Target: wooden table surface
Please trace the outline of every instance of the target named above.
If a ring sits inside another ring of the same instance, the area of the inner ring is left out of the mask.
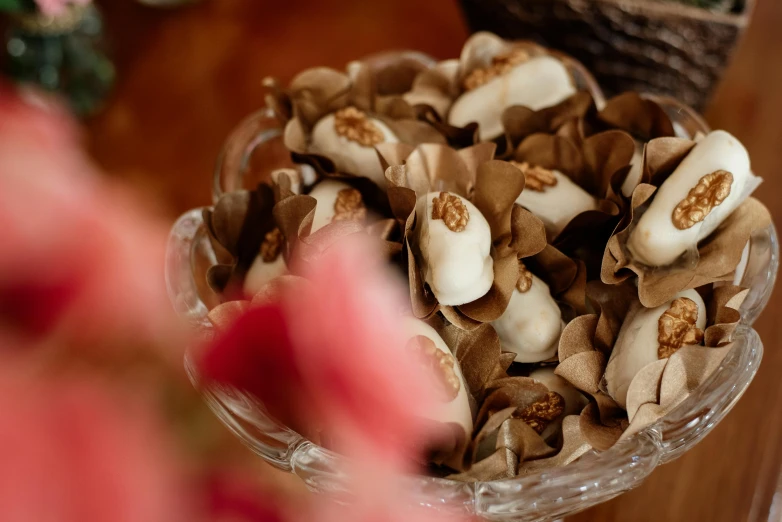
[[[382,50],[414,48],[440,58],[456,57],[468,32],[455,0],[205,0],[198,5],[167,11],[141,7],[127,0],[102,2],[113,40],[119,73],[117,88],[105,111],[87,124],[87,141],[95,159],[112,175],[127,179],[147,193],[171,218],[190,208],[208,204],[211,170],[223,140],[238,121],[262,105],[261,78],[272,74],[286,80],[303,68],[315,65],[343,66],[348,60]],[[702,443],[676,461],[658,469],[640,488],[574,517],[572,521],[703,521],[718,522],[782,520],[782,515],[773,502],[782,465],[782,350],[782,323],[776,318],[782,309],[782,293],[776,292],[756,326],[767,349],[757,378],[734,410]],[[778,0],[758,0],[754,20],[706,116],[712,125],[732,132],[749,147],[755,172],[766,179],[756,195],[767,204],[778,221],[782,214],[782,183],[775,164],[782,155],[782,5]]]

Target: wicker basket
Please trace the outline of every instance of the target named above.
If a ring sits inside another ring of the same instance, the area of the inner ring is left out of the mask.
[[[472,31],[488,30],[510,39],[533,39],[579,58],[595,75],[608,95],[628,90],[651,92],[673,96],[696,108],[703,108],[717,83],[733,50],[749,20],[755,0],[737,0],[730,12],[715,12],[668,1],[650,0],[460,0]]]

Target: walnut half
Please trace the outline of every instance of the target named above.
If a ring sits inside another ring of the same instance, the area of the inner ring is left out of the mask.
[[[284,239],[284,237],[280,229],[276,227],[266,234],[260,248],[260,254],[264,263],[270,263],[276,260],[279,255],[280,255]]]
[[[544,192],[547,187],[553,187],[557,185],[558,181],[554,174],[551,170],[538,166],[533,166],[526,162],[518,162],[513,160],[509,162],[518,168],[525,175],[525,188],[537,192]]]
[[[466,206],[458,196],[446,192],[442,192],[433,199],[432,220],[442,219],[448,228],[454,232],[460,232],[465,229],[469,221],[469,212]]]
[[[351,188],[347,188],[339,191],[334,204],[334,209],[335,213],[331,222],[354,220],[352,221],[362,221],[366,218],[367,210],[363,202],[362,194],[357,189]]]
[[[658,322],[658,359],[668,358],[684,345],[696,345],[702,343],[704,332],[695,326],[698,318],[698,306],[692,299],[682,297],[674,300],[669,308],[660,318]]]
[[[519,278],[516,285],[517,290],[521,293],[524,293],[530,290],[532,285],[533,279],[532,274],[527,268],[521,260],[519,260]]]
[[[527,50],[515,48],[497,55],[492,60],[491,65],[473,70],[463,79],[463,86],[465,90],[471,90],[481,86],[487,83],[496,77],[500,76],[508,72],[514,67],[529,60],[531,55]]]
[[[431,339],[425,336],[419,335],[409,339],[407,346],[419,359],[426,367],[431,370],[436,379],[437,385],[437,392],[440,398],[444,402],[450,402],[457,398],[461,385],[460,380],[456,372],[455,367],[456,362],[452,354],[440,350]]]
[[[685,230],[704,220],[712,210],[721,204],[730,194],[734,176],[729,172],[722,169],[702,177],[696,185],[689,192],[686,198],[673,209],[672,222],[677,229]]]
[[[564,412],[565,404],[564,398],[560,394],[550,391],[541,399],[532,404],[516,415],[539,434],[542,434],[548,425],[559,417]]]
[[[352,106],[349,106],[336,111],[334,119],[334,129],[337,134],[366,147],[371,147],[384,141],[384,136],[379,127],[369,120],[364,112]]]

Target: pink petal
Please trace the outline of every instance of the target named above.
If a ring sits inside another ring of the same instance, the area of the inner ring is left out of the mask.
[[[7,424],[0,428],[0,519],[27,522],[54,520],[61,522],[184,522],[191,519],[184,503],[179,465],[156,416],[143,405],[119,398],[105,385],[82,377],[78,383],[68,379],[55,379],[46,382],[9,376],[6,360],[0,386],[0,407]]]
[[[285,303],[292,336],[305,382],[311,389],[316,404],[313,408],[325,425],[333,428],[335,441],[343,452],[368,452],[375,456],[383,456],[392,462],[412,457],[411,451],[429,434],[419,419],[427,416],[437,404],[431,393],[427,375],[405,350],[406,338],[400,330],[401,312],[405,307],[401,284],[388,274],[379,253],[362,235],[354,234],[345,238],[322,254],[317,263],[310,264],[303,275],[312,283],[295,295],[288,294]]]

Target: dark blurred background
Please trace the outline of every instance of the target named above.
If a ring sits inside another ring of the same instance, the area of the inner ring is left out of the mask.
[[[103,111],[86,121],[86,139],[92,155],[104,170],[137,186],[173,220],[181,211],[210,204],[211,171],[222,143],[232,128],[245,116],[263,106],[262,78],[272,74],[285,82],[303,68],[320,64],[341,68],[350,60],[383,50],[408,48],[423,51],[439,59],[456,57],[469,31],[469,24],[457,0],[287,0],[281,3],[264,0],[206,0],[174,9],[154,9],[126,0],[101,1],[117,69],[117,84]],[[678,460],[657,470],[642,487],[571,519],[575,521],[697,521],[780,520],[779,507],[773,504],[782,460],[782,382],[777,376],[782,365],[778,316],[782,309],[779,291],[756,326],[766,346],[765,362],[745,397],[705,441]],[[782,185],[777,173],[782,137],[782,1],[757,0],[752,20],[705,112],[710,125],[733,132],[749,149],[755,172],[766,179],[757,195],[779,220],[782,209],[779,196]],[[686,55],[688,42],[710,37],[661,22],[647,27],[640,18],[619,16],[606,22],[605,30],[653,30],[677,38]],[[745,21],[739,19],[721,48],[692,51],[726,54]],[[266,466],[258,466],[275,481],[290,481],[293,488],[302,487],[291,478]],[[499,1],[500,15],[515,12],[512,1]],[[516,32],[509,14],[501,31]],[[652,2],[627,0],[628,10]]]

